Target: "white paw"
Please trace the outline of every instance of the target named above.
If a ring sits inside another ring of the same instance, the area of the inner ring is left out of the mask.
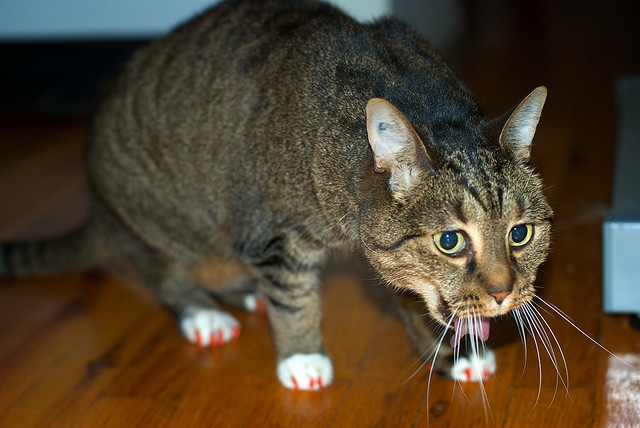
[[[265,312],[265,304],[263,298],[259,294],[255,293],[249,293],[244,298],[244,306],[245,310],[252,312]]]
[[[333,381],[333,370],[331,360],[325,355],[318,353],[313,354],[295,354],[281,361],[277,367],[277,374],[280,381],[286,388],[298,390],[317,390],[327,386]]]
[[[485,380],[492,376],[496,370],[496,364],[495,355],[489,348],[485,352],[483,357],[481,357],[476,354],[469,355],[468,358],[462,357],[458,359],[451,369],[451,377],[455,380],[463,382],[476,382],[481,380]]]
[[[220,345],[238,337],[240,333],[240,325],[238,321],[230,315],[222,311],[210,308],[200,308],[194,307],[187,310],[180,321],[180,327],[183,334],[189,341],[203,347]]]

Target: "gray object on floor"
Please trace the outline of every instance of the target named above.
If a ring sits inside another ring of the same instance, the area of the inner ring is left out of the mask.
[[[617,85],[618,124],[617,146],[612,207],[603,224],[603,303],[605,312],[614,313],[627,313],[640,314],[640,75],[620,78]]]

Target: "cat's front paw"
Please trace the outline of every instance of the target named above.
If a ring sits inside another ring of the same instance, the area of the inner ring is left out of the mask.
[[[189,341],[203,347],[222,345],[238,337],[240,333],[240,324],[234,317],[223,311],[211,308],[190,308],[185,312],[180,321],[180,327],[183,334]]]
[[[333,381],[333,370],[331,360],[325,355],[318,353],[312,354],[295,354],[281,361],[277,367],[277,374],[280,381],[286,388],[298,390],[317,390],[327,386]]]
[[[473,353],[465,357],[458,358],[451,368],[451,377],[455,380],[463,382],[475,382],[488,379],[496,372],[496,365],[495,354],[489,349],[487,349],[482,356]]]

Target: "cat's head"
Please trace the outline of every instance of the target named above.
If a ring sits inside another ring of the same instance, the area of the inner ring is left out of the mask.
[[[544,195],[541,181],[528,163],[532,141],[546,96],[546,87],[536,89],[495,127],[497,120],[464,123],[436,137],[432,134],[420,137],[407,118],[393,104],[378,98],[370,100],[366,108],[368,137],[373,154],[375,172],[372,179],[378,184],[370,186],[371,200],[360,223],[360,234],[366,256],[382,276],[394,286],[412,290],[422,296],[431,314],[440,322],[451,327],[453,319],[485,319],[504,314],[532,299],[537,268],[545,259],[549,247],[552,211]],[[427,138],[445,138],[451,141],[429,142]]]

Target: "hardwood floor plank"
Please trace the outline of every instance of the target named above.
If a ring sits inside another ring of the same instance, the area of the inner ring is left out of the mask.
[[[323,330],[326,348],[334,363],[334,375],[336,379],[341,379],[349,383],[362,362],[366,350],[377,331],[382,316],[381,311],[382,299],[389,296],[383,291],[375,294],[378,284],[368,285],[349,275],[328,276],[323,285],[323,306],[325,315],[323,319]]]
[[[593,417],[593,394],[591,389],[577,388],[571,391],[571,395],[566,395],[563,390],[545,387],[540,390],[539,398],[537,388],[518,388],[514,389],[511,402],[504,422],[503,427],[519,428],[525,426],[556,427],[584,427],[592,425]]]
[[[59,397],[55,404],[37,423],[37,427],[48,427],[75,426],[78,422],[83,423],[88,417],[85,413],[100,400],[106,397],[105,391],[117,375],[125,369],[127,362],[131,360],[146,343],[148,339],[156,334],[158,329],[164,326],[164,317],[153,316],[149,318],[142,318],[132,325],[131,329],[124,333],[118,342],[112,344],[106,343],[110,348],[101,353],[102,349],[97,349],[95,353],[82,353],[86,368],[82,378],[76,378],[75,384]],[[158,403],[159,408],[163,403]]]
[[[360,424],[364,426],[410,426],[416,419],[419,407],[424,401],[425,393],[425,371],[420,371],[411,378],[414,371],[418,368],[417,357],[410,344],[403,326],[400,321],[387,315],[388,318],[379,323],[377,330],[358,369],[355,373],[348,391],[332,423],[336,426],[354,426]],[[397,411],[387,412],[388,407],[394,407]],[[394,364],[388,364],[392,360]]]
[[[2,388],[0,388],[0,422],[4,417],[3,413],[28,393],[29,388],[41,377],[43,371],[55,363],[57,357],[74,339],[78,333],[78,329],[86,327],[86,320],[78,314],[78,307],[84,293],[78,290],[78,299],[74,296],[70,299],[63,299],[55,302],[55,307],[51,308],[50,317],[36,319],[36,323],[29,323],[29,310],[10,320],[6,320],[8,326],[16,323],[26,335],[22,337],[12,335],[9,340],[3,341],[3,347],[0,352],[4,356],[1,362],[2,372]],[[83,280],[70,285],[77,290],[82,286]],[[37,311],[39,306],[37,298],[30,309]],[[52,285],[46,283],[46,288]],[[43,292],[43,297],[48,294]]]
[[[118,286],[118,281],[111,281],[99,274],[99,278],[83,282],[83,296],[66,307],[58,319],[43,326],[41,334],[32,337],[23,349],[18,349],[15,355],[21,357],[5,362],[7,385],[15,395],[8,406],[0,413],[0,426],[37,426],[40,420],[55,410],[60,400],[80,387],[86,382],[92,382],[101,357],[122,339],[122,335],[146,317],[145,309],[126,287]],[[25,372],[23,368],[31,369],[32,373]]]
[[[172,414],[175,407],[149,398],[131,397],[102,397],[91,407],[84,417],[76,427],[81,428],[117,428],[140,427],[166,427],[170,426],[166,422]]]
[[[17,353],[16,349],[28,342],[41,331],[43,326],[48,325],[58,317],[61,308],[80,298],[82,291],[83,280],[84,274],[64,274],[65,279],[61,279],[57,281],[53,278],[32,278],[19,280],[0,278],[0,365],[6,359]],[[64,286],[50,287],[52,280]]]

